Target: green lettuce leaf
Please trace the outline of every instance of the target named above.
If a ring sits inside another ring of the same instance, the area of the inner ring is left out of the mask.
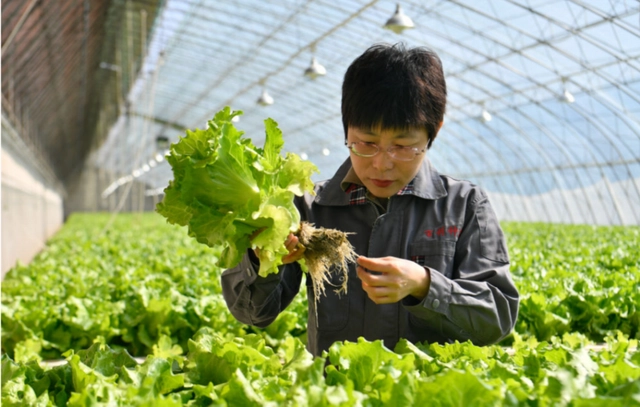
[[[287,235],[298,230],[301,216],[293,203],[294,196],[313,192],[312,174],[318,171],[314,165],[289,152],[284,158],[281,154],[284,143],[282,133],[273,119],[265,120],[266,139],[263,148],[258,148],[232,124],[233,117],[242,113],[226,107],[209,120],[207,129],[188,130],[185,136],[172,146],[167,160],[171,165],[174,177],[165,190],[165,198],[155,208],[170,223],[188,227],[189,234],[202,244],[222,249],[217,264],[225,269],[237,265],[248,248],[259,249],[260,267],[259,274],[263,276],[277,272],[282,256],[288,254],[284,245]],[[257,231],[261,231],[258,236],[251,240]]]

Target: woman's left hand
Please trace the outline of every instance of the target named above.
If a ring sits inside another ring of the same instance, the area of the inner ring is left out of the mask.
[[[369,298],[377,304],[395,303],[410,295],[421,301],[428,293],[430,281],[430,277],[429,273],[425,268],[414,262],[409,260],[394,257],[370,258],[363,256],[359,256],[357,260],[357,274],[361,281],[363,290],[367,292]],[[366,271],[378,272],[380,274],[373,274]]]

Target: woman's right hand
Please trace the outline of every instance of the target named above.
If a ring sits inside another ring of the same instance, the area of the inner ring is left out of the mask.
[[[306,248],[299,243],[299,238],[292,233],[290,233],[287,238],[285,242],[285,246],[288,250],[288,254],[282,257],[283,264],[287,264],[295,262],[301,259]]]
[[[301,259],[305,250],[304,246],[300,245],[298,237],[291,233],[290,233],[287,238],[285,242],[285,246],[288,251],[288,254],[282,257],[283,264],[287,264],[295,262]],[[251,239],[255,238],[262,230],[259,230],[251,236]],[[255,255],[259,258],[260,249],[254,249]]]

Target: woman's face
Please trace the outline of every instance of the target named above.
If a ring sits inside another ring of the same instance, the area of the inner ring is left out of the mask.
[[[387,198],[394,195],[410,182],[418,172],[424,158],[428,139],[427,131],[423,128],[411,128],[407,130],[381,129],[365,129],[349,127],[347,134],[347,144],[356,143],[376,144],[380,151],[372,157],[361,157],[350,148],[350,157],[354,171],[371,194],[379,198]],[[392,157],[387,150],[392,147],[403,148],[403,147],[416,148],[417,154],[409,161],[402,161]]]

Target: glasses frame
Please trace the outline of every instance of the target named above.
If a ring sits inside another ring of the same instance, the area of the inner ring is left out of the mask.
[[[426,152],[427,146],[421,149],[417,147],[392,146],[383,150],[393,159],[399,161],[408,162],[414,160],[418,156]],[[355,141],[349,142],[345,141],[345,146],[352,152],[357,156],[365,158],[370,158],[374,157],[380,153],[383,149],[378,145],[373,143],[369,143],[361,141]],[[376,148],[376,152],[373,154],[363,154],[358,152],[354,150],[353,145],[364,144]],[[412,150],[415,154],[413,158],[407,159],[401,159],[394,156],[394,152],[400,149],[405,149]]]

